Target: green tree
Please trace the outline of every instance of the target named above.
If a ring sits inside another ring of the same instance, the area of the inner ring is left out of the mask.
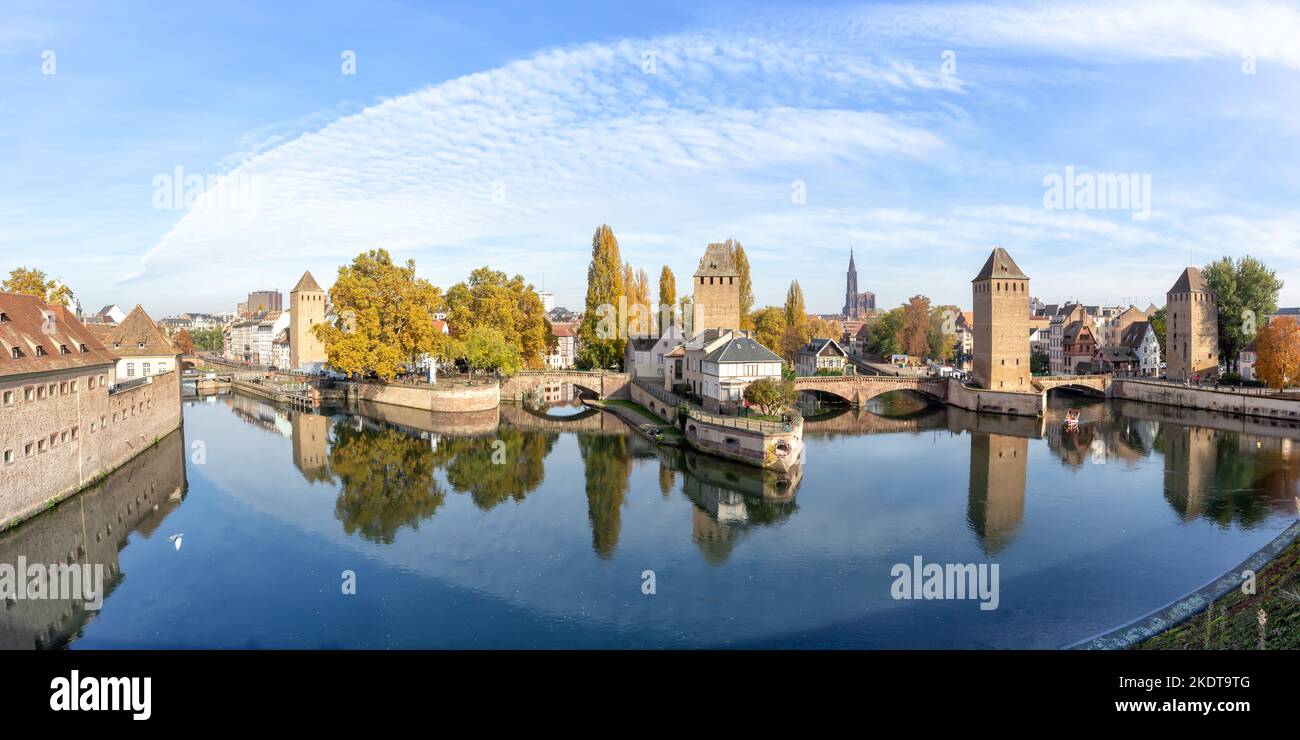
[[[19,267],[12,269],[9,275],[0,285],[3,292],[22,294],[36,297],[51,305],[61,305],[66,307],[71,304],[72,294],[70,289],[58,281],[53,279],[47,280],[45,273],[39,270],[25,267]]]
[[[774,416],[795,402],[797,393],[794,383],[787,379],[777,380],[770,378],[761,378],[748,384],[745,389],[743,395],[744,399],[759,410],[763,415]]]
[[[1158,341],[1159,347],[1166,347],[1167,307],[1161,307],[1150,317],[1149,321]]]
[[[378,249],[357,256],[350,265],[340,266],[338,278],[329,293],[340,321],[315,325],[312,330],[324,344],[329,364],[338,371],[349,374],[373,372],[385,380],[391,380],[406,367],[413,367],[423,354],[437,354],[445,336],[434,328],[433,313],[442,307],[442,292],[426,280],[416,277],[414,260],[410,260],[403,266],[394,264],[387,250]]]
[[[520,370],[521,360],[518,348],[507,340],[500,329],[483,325],[472,327],[463,340],[463,356],[472,369],[484,372],[498,371],[506,375],[512,375]]]
[[[675,277],[670,268],[665,264],[661,270],[659,281],[659,297],[660,311],[675,313],[677,303]],[[675,320],[672,315],[660,316],[660,334],[662,335],[666,327],[662,325],[665,320]]]
[[[954,358],[956,351],[956,318],[961,312],[957,306],[949,305],[941,305],[933,308],[930,313],[929,329],[927,335],[929,350],[928,356],[933,359],[942,363],[949,363]]]
[[[197,330],[191,333],[192,339],[196,350],[206,352],[220,352],[223,348],[223,330],[215,328],[204,330]]]
[[[482,327],[494,329],[500,332],[504,342],[512,346],[524,367],[540,368],[545,366],[545,356],[550,338],[545,312],[540,297],[532,285],[527,283],[520,274],[510,278],[503,272],[493,270],[485,266],[472,271],[467,281],[455,285],[447,291],[446,302],[449,326],[453,335],[463,343],[474,329]]]
[[[886,359],[890,356],[896,354],[903,354],[903,346],[900,339],[903,322],[903,308],[894,308],[879,317],[869,325],[866,346],[868,352]]]
[[[1045,351],[1039,349],[1032,354],[1031,359],[1031,372],[1035,374],[1046,374],[1050,372],[1050,355]]]
[[[1266,317],[1276,312],[1278,298],[1284,282],[1261,261],[1249,256],[1244,256],[1236,260],[1226,256],[1205,266],[1202,271],[1207,282],[1216,295],[1218,312],[1218,339],[1220,352],[1234,368],[1239,352],[1249,343]]]
[[[447,483],[458,493],[468,493],[475,506],[486,512],[506,500],[521,501],[543,481],[545,460],[559,434],[523,431],[502,426],[493,435],[443,437],[434,451],[434,462],[445,470]]]
[[[744,249],[740,242],[729,238],[725,244],[739,275],[739,302],[741,322],[740,329],[752,329],[751,314],[755,300],[753,292],[750,264]]]
[[[793,362],[795,354],[811,339],[810,321],[806,311],[804,296],[798,281],[792,281],[787,293],[784,309],[785,327],[780,345],[774,349],[784,356],[788,362]]]
[[[588,270],[588,282],[584,315],[579,331],[578,365],[583,368],[605,368],[617,365],[622,360],[625,341],[619,329],[617,311],[619,297],[624,295],[622,264],[617,240],[609,225],[602,225],[593,234],[591,260]]]

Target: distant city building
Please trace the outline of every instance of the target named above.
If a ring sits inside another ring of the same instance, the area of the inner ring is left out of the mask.
[[[1125,330],[1134,323],[1144,321],[1149,318],[1145,312],[1131,305],[1125,308],[1109,307],[1102,309],[1102,317],[1099,323],[1098,341],[1101,347],[1110,347],[1119,345]]]
[[[739,274],[726,243],[710,243],[694,275],[693,295],[695,324],[692,331],[696,333],[709,329],[737,329],[740,325],[740,293]]]
[[[247,300],[243,305],[243,313],[256,313],[264,311],[283,311],[282,294],[273,290],[268,291],[264,290],[249,293]]]
[[[557,340],[555,349],[546,355],[546,365],[548,369],[569,369],[575,366],[576,362],[578,347],[576,325],[567,323],[552,323],[551,329]]]
[[[1022,272],[1005,249],[997,247],[992,252],[982,269],[972,281],[975,325],[974,352],[974,374],[978,383],[987,389],[1029,391],[1031,377],[1028,338],[1030,278]]]
[[[848,353],[834,338],[815,338],[796,353],[795,362],[796,376],[814,376],[820,371],[835,374],[843,374],[846,368]]]
[[[570,324],[578,324],[581,320],[581,314],[569,310],[563,307],[555,307],[548,312],[548,320],[553,324],[559,323]]]
[[[537,293],[541,300],[544,312],[548,314],[555,308],[554,301],[554,294],[546,291],[542,291]]]
[[[1083,305],[1076,303],[1069,303],[1055,307],[1055,312],[1050,316],[1049,335],[1049,368],[1052,375],[1064,374],[1068,372],[1064,349],[1065,343],[1064,337],[1066,328],[1075,323],[1083,323],[1091,326],[1092,321]],[[1049,310],[1055,306],[1048,306]]]
[[[865,319],[868,313],[876,308],[874,292],[858,292],[857,273],[852,250],[846,277],[846,293],[844,306],[841,313],[844,318],[852,320],[860,320]]]
[[[119,323],[125,319],[127,314],[121,307],[116,304],[110,304],[105,306],[97,313],[87,317],[87,323],[114,324]]]
[[[1167,294],[1166,343],[1167,378],[1178,380],[1195,380],[1217,375],[1220,360],[1218,347],[1217,298],[1197,267],[1187,267]]]
[[[118,325],[101,325],[92,330],[97,330],[100,343],[119,358],[116,367],[117,382],[124,382],[166,373],[175,370],[178,352],[161,329],[154,323],[141,306],[137,305]]]

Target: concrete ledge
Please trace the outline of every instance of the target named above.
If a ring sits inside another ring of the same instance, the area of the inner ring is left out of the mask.
[[[1235,567],[1214,580],[1189,594],[1120,627],[1069,645],[1064,649],[1126,649],[1177,626],[1203,611],[1210,605],[1242,584],[1241,573],[1246,570],[1259,571],[1300,537],[1300,521],[1296,521],[1264,547]]]

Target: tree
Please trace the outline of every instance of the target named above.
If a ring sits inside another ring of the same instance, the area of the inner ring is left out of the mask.
[[[739,301],[741,329],[752,329],[754,325],[750,322],[754,299],[751,277],[750,264],[742,245],[734,239],[728,239],[725,244],[739,275]]]
[[[929,348],[928,356],[937,361],[947,364],[953,359],[956,353],[956,346],[955,319],[962,313],[959,307],[951,305],[935,306],[930,313],[930,323],[927,337]]]
[[[665,311],[667,315],[661,316],[660,335],[667,328],[662,323],[673,320],[677,300],[676,293],[675,276],[667,265],[663,265],[659,280],[659,297],[660,311]]]
[[[588,270],[588,282],[584,315],[579,330],[578,364],[584,368],[605,368],[618,364],[623,355],[624,341],[619,330],[617,313],[618,297],[625,295],[618,242],[609,225],[601,225],[593,235],[591,260]]]
[[[751,405],[757,407],[763,415],[772,416],[778,413],[795,402],[797,393],[793,382],[787,379],[778,381],[771,378],[761,378],[748,384],[744,390],[743,397]]]
[[[929,355],[930,349],[929,333],[930,329],[930,300],[922,295],[916,295],[909,299],[908,303],[903,306],[903,317],[899,341],[905,353],[913,357],[925,357]]]
[[[57,280],[47,280],[45,273],[39,270],[23,267],[17,267],[12,270],[7,278],[0,285],[4,292],[21,294],[37,297],[48,304],[55,305],[70,306],[72,299],[72,293],[68,287]]]
[[[453,336],[463,342],[475,328],[486,327],[498,330],[506,343],[510,344],[525,367],[544,368],[549,335],[545,312],[540,297],[531,284],[527,284],[521,274],[508,279],[505,272],[492,270],[486,266],[473,271],[466,282],[456,284],[447,291],[446,302],[449,327]]]
[[[903,348],[900,338],[903,321],[903,310],[899,308],[894,308],[882,315],[869,325],[866,348],[869,353],[886,359],[892,355],[903,353]]]
[[[313,326],[312,330],[325,346],[328,362],[335,369],[346,374],[374,372],[380,379],[391,380],[405,368],[414,366],[422,355],[436,353],[445,336],[434,328],[433,313],[441,308],[443,301],[441,291],[426,280],[416,277],[414,260],[408,260],[404,266],[394,264],[387,250],[377,249],[358,255],[351,264],[340,267],[338,277],[330,292],[331,300],[340,319],[334,323],[323,323]]]
[[[803,293],[798,281],[792,281],[788,290],[784,310],[785,325],[778,351],[789,361],[793,362],[794,355],[811,339],[809,318],[806,311]]]
[[[463,356],[471,369],[487,372],[498,371],[508,376],[520,370],[521,361],[518,348],[508,341],[500,329],[482,325],[472,327],[463,340]]]
[[[1031,373],[1038,374],[1045,374],[1050,373],[1050,358],[1049,353],[1040,349],[1031,354]]]
[[[194,343],[190,332],[186,329],[181,329],[173,339],[176,348],[183,354],[194,354]]]
[[[1271,388],[1280,389],[1300,384],[1300,328],[1293,317],[1285,316],[1276,318],[1260,331],[1256,343],[1257,358],[1255,365],[1255,371],[1259,378]]]
[[[1166,347],[1167,307],[1162,307],[1153,313],[1149,320],[1160,347]]]
[[[1234,366],[1239,353],[1256,334],[1257,324],[1276,312],[1278,298],[1284,283],[1264,263],[1248,255],[1235,260],[1226,256],[1204,267],[1203,274],[1210,287],[1216,294],[1218,314],[1218,341],[1221,354]]]
[[[750,324],[754,327],[755,337],[759,343],[771,349],[779,351],[786,326],[785,315],[783,309],[773,306],[768,306],[753,312],[750,318]]]

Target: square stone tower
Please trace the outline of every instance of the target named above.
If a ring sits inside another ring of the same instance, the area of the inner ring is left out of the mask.
[[[696,322],[692,330],[696,333],[709,329],[740,329],[740,275],[725,243],[713,243],[708,245],[694,276],[693,297]]]
[[[993,251],[980,272],[973,280],[974,332],[974,374],[978,383],[986,389],[1031,392],[1031,372],[1029,352],[1029,280],[1003,248],[997,247]]]
[[[1178,381],[1217,376],[1219,363],[1217,325],[1217,298],[1197,267],[1187,267],[1167,294],[1166,339],[1167,378]]]
[[[289,328],[290,350],[290,364],[293,369],[313,369],[304,366],[324,364],[327,359],[323,343],[310,331],[314,325],[325,322],[327,298],[326,294],[308,270],[301,278],[290,294],[290,323]]]

